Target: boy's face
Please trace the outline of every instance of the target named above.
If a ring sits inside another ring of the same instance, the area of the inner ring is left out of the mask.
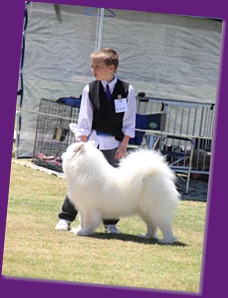
[[[102,58],[92,58],[91,61],[91,65],[93,74],[96,80],[99,80],[112,81],[114,77],[115,69],[114,65],[107,66],[104,62]]]

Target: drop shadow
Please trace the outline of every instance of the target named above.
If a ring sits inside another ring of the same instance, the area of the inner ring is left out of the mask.
[[[123,233],[117,234],[111,234],[99,232],[98,232],[88,236],[86,237],[96,238],[94,239],[112,240],[112,239],[117,240],[128,242],[130,241],[132,242],[144,244],[148,245],[152,245],[171,246],[179,246],[184,247],[188,246],[187,244],[179,241],[177,241],[172,244],[162,243],[155,239],[148,239],[141,237],[133,235],[127,234],[121,234]]]

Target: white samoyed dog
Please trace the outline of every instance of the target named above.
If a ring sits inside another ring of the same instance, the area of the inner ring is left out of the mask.
[[[80,223],[78,227],[71,229],[77,235],[89,235],[95,233],[95,229],[101,224],[102,219],[113,219],[125,216],[137,215],[145,222],[147,229],[146,233],[140,236],[147,238],[154,238],[164,243],[174,243],[177,239],[174,235],[172,229],[172,223],[175,210],[179,203],[179,195],[174,183],[175,179],[175,175],[165,162],[164,157],[157,152],[152,150],[139,149],[134,151],[121,160],[118,168],[112,167],[107,161],[100,150],[91,142],[84,143],[80,142],[71,144],[62,156],[63,162],[62,164],[67,183],[69,197],[80,215]],[[162,231],[163,239],[157,238],[157,227]]]

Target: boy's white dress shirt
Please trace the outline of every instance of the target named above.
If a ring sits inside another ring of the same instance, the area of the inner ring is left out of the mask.
[[[86,85],[83,91],[82,96],[79,116],[77,128],[76,133],[76,139],[80,139],[80,136],[88,136],[88,140],[93,140],[99,148],[101,150],[108,150],[116,148],[119,146],[120,142],[115,139],[115,137],[111,136],[97,135],[96,131],[92,130],[93,112],[93,107],[91,102],[89,98],[89,85]],[[123,134],[131,137],[132,139],[135,135],[135,122],[136,106],[136,102],[135,93],[133,87],[129,85],[127,100],[127,110],[124,114],[123,121],[123,126],[122,130]],[[106,92],[106,85],[109,84],[110,92],[112,93],[114,89],[117,80],[116,76],[113,81],[109,82],[105,81],[101,81],[103,87]]]

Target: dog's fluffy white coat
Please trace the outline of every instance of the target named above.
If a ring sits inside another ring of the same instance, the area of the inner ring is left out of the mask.
[[[68,194],[70,199],[80,213],[80,225],[76,228],[72,230],[75,234],[82,235],[88,235],[93,234],[103,219],[107,219],[118,218],[124,216],[139,215],[146,224],[147,230],[143,236],[146,238],[155,238],[165,243],[172,243],[177,240],[172,231],[172,223],[175,210],[179,202],[179,194],[174,184],[175,176],[162,157],[158,152],[142,149],[134,151],[122,159],[118,168],[112,167],[106,160],[102,153],[89,142],[85,143],[75,143],[69,146],[63,156],[63,167],[68,187]],[[158,227],[161,231],[164,239],[158,239],[156,232]]]

